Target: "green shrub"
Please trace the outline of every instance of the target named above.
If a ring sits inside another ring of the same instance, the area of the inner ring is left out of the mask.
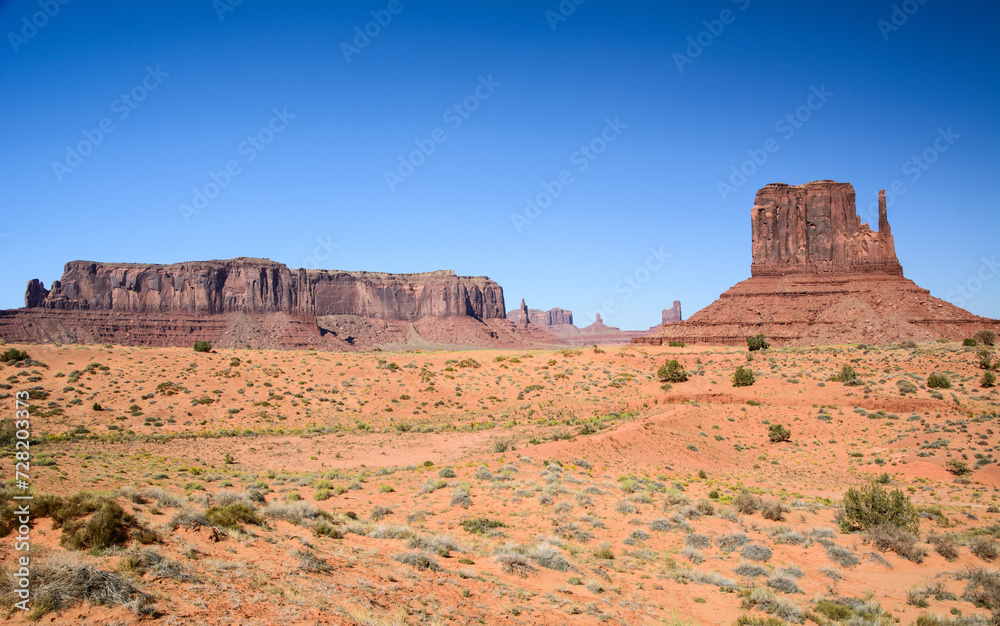
[[[658,379],[662,382],[685,382],[688,378],[685,369],[676,359],[670,359],[656,371]]]
[[[965,338],[962,345],[966,347],[974,347],[978,345],[978,343],[975,339],[969,338]]]
[[[496,520],[491,520],[485,517],[480,517],[463,520],[462,522],[462,526],[465,531],[474,534],[485,534],[491,529],[506,526],[503,522]]]
[[[102,405],[100,403],[94,402],[92,406],[92,410],[95,411],[102,411],[103,409]]]
[[[926,383],[929,388],[950,388],[951,386],[950,380],[944,374],[933,373],[928,376]]]
[[[194,351],[208,353],[212,351],[212,344],[207,341],[196,341],[193,347]]]
[[[976,351],[976,355],[979,360],[979,367],[982,369],[989,370],[994,367],[993,359],[994,355],[990,349],[984,347]]]
[[[829,378],[830,381],[841,382],[848,386],[856,386],[862,384],[854,368],[849,363],[842,366],[840,371]]]
[[[747,338],[747,343],[749,351],[763,350],[768,349],[770,344],[767,342],[764,334],[758,334]]]
[[[980,386],[983,388],[990,388],[995,386],[996,380],[996,376],[992,371],[984,372],[980,380]]]
[[[236,502],[223,506],[214,506],[208,509],[204,515],[212,524],[218,527],[236,530],[241,530],[244,523],[258,525],[262,524],[262,519],[258,513],[249,505],[241,502]]]
[[[135,519],[124,511],[117,503],[109,500],[103,502],[101,506],[85,525],[74,520],[65,521],[60,543],[68,548],[81,550],[86,549],[105,549],[125,543],[128,539],[128,527],[135,525]]]
[[[990,346],[995,346],[997,335],[995,331],[988,329],[982,329],[972,335],[972,339],[983,345]]]
[[[771,424],[768,430],[769,440],[774,443],[790,441],[791,431],[786,427],[780,424]]]
[[[945,466],[946,470],[957,476],[962,476],[971,472],[966,463],[954,459],[946,461]]]
[[[750,368],[739,366],[734,372],[731,379],[734,387],[740,387],[753,386],[755,379],[753,372]]]
[[[15,348],[9,348],[0,355],[0,362],[9,363],[15,363],[29,359],[29,356],[27,352],[23,350],[19,350]]]
[[[668,344],[669,347],[687,347],[685,346],[687,345],[682,342],[678,341],[669,341]]]
[[[838,523],[843,533],[869,529],[882,524],[889,524],[914,533],[919,530],[919,519],[916,509],[908,497],[900,490],[887,491],[876,483],[859,488],[850,487],[843,498],[842,508],[838,515]]]

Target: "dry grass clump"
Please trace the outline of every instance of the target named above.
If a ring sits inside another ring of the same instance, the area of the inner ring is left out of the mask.
[[[437,572],[442,570],[441,566],[433,559],[421,552],[417,551],[410,551],[392,556],[393,560],[420,570],[428,570]]]
[[[985,536],[975,536],[970,539],[968,545],[970,551],[975,555],[984,560],[991,561],[996,559],[1000,554],[1000,548],[995,540]]]
[[[763,507],[763,499],[746,491],[742,491],[734,497],[732,503],[735,510],[742,514],[751,515],[755,513]]]
[[[933,534],[928,537],[928,543],[934,546],[935,551],[949,561],[955,561],[959,555],[958,547],[954,539],[949,535],[943,535]]]
[[[69,554],[56,554],[46,559],[36,562],[32,571],[32,589],[34,598],[28,619],[36,620],[50,612],[63,610],[84,601],[103,606],[122,606],[137,615],[153,615],[156,611],[153,597],[139,590],[120,575],[100,569],[84,563],[78,558]],[[15,592],[18,586],[12,571],[5,569],[0,579],[0,593],[8,607],[18,601]]]
[[[867,530],[864,535],[864,541],[872,545],[877,549],[884,552],[891,551],[906,559],[916,563],[922,563],[928,552],[923,548],[916,545],[918,539],[916,535],[896,526],[889,524],[880,524]]]
[[[531,564],[526,556],[517,552],[502,552],[494,556],[494,560],[500,565],[501,572],[518,576],[522,578],[526,578],[531,574],[537,571],[535,567]]]
[[[134,548],[124,555],[118,566],[119,571],[136,576],[141,577],[148,572],[155,578],[166,578],[184,581],[194,580],[193,576],[185,572],[179,563],[160,554],[152,549]]]
[[[322,516],[320,510],[311,503],[303,500],[286,502],[273,501],[267,504],[264,510],[265,516],[284,520],[294,524],[301,524],[305,519],[314,520]]]
[[[527,550],[527,556],[541,566],[550,569],[558,571],[567,571],[572,568],[569,563],[556,548],[546,540]]]

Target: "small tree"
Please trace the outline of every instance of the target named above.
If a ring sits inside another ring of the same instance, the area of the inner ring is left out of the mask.
[[[731,381],[734,387],[740,387],[753,386],[755,379],[752,369],[741,366],[734,371]]]
[[[208,353],[212,351],[212,344],[207,341],[196,341],[193,347],[194,351]]]
[[[769,349],[769,343],[767,342],[764,334],[758,334],[747,338],[747,343],[749,351],[764,350]]]
[[[928,378],[926,383],[929,388],[950,388],[951,386],[950,380],[944,374],[932,373]]]
[[[984,347],[976,350],[976,355],[979,360],[979,367],[982,369],[989,370],[994,367],[993,358],[994,357],[993,352],[988,348]]]
[[[913,532],[919,531],[919,519],[916,509],[908,497],[900,490],[887,491],[876,482],[861,488],[849,488],[843,499],[842,508],[838,515],[838,524],[843,532],[851,532],[868,529],[883,524],[889,524]]]
[[[972,335],[972,339],[976,340],[977,342],[987,346],[994,346],[996,342],[997,336],[996,332],[990,329],[982,329]]]
[[[996,375],[992,371],[988,371],[983,373],[983,375],[980,380],[980,384],[982,388],[990,388],[995,386],[996,380]]]
[[[786,427],[780,424],[770,424],[768,433],[771,443],[785,442],[789,441],[791,436],[791,431]]]
[[[656,371],[658,379],[662,382],[685,382],[688,378],[685,369],[676,359],[670,359]]]

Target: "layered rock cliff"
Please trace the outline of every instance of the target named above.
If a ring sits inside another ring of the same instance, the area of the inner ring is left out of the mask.
[[[265,259],[236,258],[231,260],[183,263],[164,265],[99,263],[87,261],[74,261],[66,264],[62,278],[47,290],[37,279],[30,281],[24,299],[28,308],[103,310],[127,312],[244,313],[285,313],[295,315],[353,315],[383,319],[414,320],[426,317],[466,316],[481,319],[505,318],[502,287],[486,277],[461,277],[450,271],[409,274],[291,269],[284,265]]]
[[[866,224],[862,224],[855,207],[855,191],[852,184],[824,180],[796,186],[773,182],[759,190],[751,213],[753,261],[751,267],[751,276],[802,274],[882,272],[902,275],[902,268],[897,259],[891,229],[887,218],[884,191],[879,195],[879,229],[876,233]]]
[[[570,325],[573,324],[573,318],[572,311],[562,309],[557,307],[545,311],[537,309],[526,309],[528,321],[532,324],[543,326]],[[523,316],[522,309],[515,309],[507,313],[507,319],[515,323],[520,323]]]
[[[849,184],[818,180],[804,185],[769,184],[758,192],[751,215],[753,261],[750,278],[728,289],[720,298],[686,320],[664,325],[649,335],[631,340],[635,343],[664,345],[673,340],[691,344],[745,345],[746,337],[763,332],[774,345],[817,345],[841,343],[890,343],[900,341],[928,341],[939,338],[961,339],[984,327],[1000,330],[1000,321],[980,317],[935,297],[905,277],[897,259],[886,210],[884,191],[879,193],[879,230],[874,232],[856,216],[854,188]]]

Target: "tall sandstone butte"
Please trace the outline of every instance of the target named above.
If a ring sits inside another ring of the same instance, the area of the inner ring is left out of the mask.
[[[673,306],[669,309],[663,309],[662,314],[662,324],[668,324],[682,321],[681,302],[677,300],[673,300]]]
[[[763,333],[776,345],[816,345],[838,343],[888,343],[900,341],[927,341],[939,338],[960,339],[983,327],[1000,329],[999,321],[980,317],[935,297],[905,277],[896,254],[883,191],[879,195],[879,230],[874,231],[857,216],[853,186],[824,179],[799,186],[775,183],[759,189],[751,212],[752,252],[751,278],[734,285],[716,300],[684,321],[666,325],[646,336],[635,338],[632,342],[659,345],[672,341],[707,344],[743,345],[748,336]]]
[[[855,190],[851,184],[824,180],[798,186],[781,183],[772,183],[759,190],[751,212],[753,261],[751,267],[751,276],[804,274],[881,272],[902,275],[902,268],[897,259],[891,229],[887,217],[884,190],[879,193],[879,230],[875,232],[857,216],[855,205]]]

